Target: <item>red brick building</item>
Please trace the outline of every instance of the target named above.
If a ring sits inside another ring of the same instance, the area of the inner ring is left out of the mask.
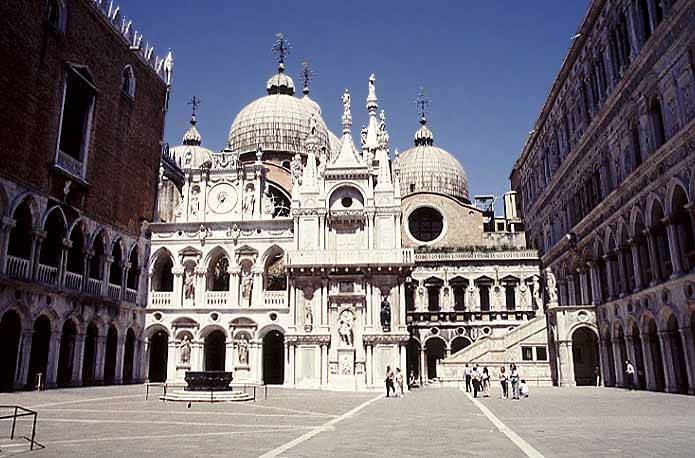
[[[142,335],[146,276],[149,242],[141,233],[142,223],[155,218],[158,171],[172,66],[171,55],[160,59],[119,9],[102,0],[4,0],[0,5],[0,46],[4,68],[0,75],[0,94],[4,103],[0,115],[0,258],[0,388],[34,386],[40,377],[47,386],[115,383],[142,380],[140,360],[146,350]]]

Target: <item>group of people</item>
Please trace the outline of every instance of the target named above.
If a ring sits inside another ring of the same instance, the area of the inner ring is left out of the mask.
[[[502,399],[508,399],[511,384],[511,399],[519,399],[522,397],[528,397],[529,389],[524,379],[520,379],[519,371],[514,363],[511,363],[508,372],[504,364],[499,371],[498,378],[500,382],[502,393]],[[472,392],[474,397],[477,398],[479,392],[484,397],[490,397],[490,383],[491,379],[488,367],[483,367],[481,371],[476,364],[472,369],[467,363],[464,369],[464,373],[466,392]]]
[[[386,397],[390,397],[392,393],[394,397],[400,397],[404,395],[404,380],[403,375],[401,371],[398,367],[394,370],[389,366],[387,366],[386,371],[385,383],[386,385]]]

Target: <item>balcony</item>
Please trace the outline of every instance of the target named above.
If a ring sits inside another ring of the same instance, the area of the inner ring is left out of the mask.
[[[65,276],[64,284],[66,288],[75,291],[81,291],[83,284],[83,276],[72,272],[66,271]]]
[[[62,151],[60,151],[56,161],[56,165],[78,178],[82,178],[82,174],[83,166],[82,162],[65,153]]]
[[[30,265],[30,260],[8,255],[7,258],[7,267],[6,271],[9,276],[18,279],[25,280],[29,280],[31,276]]]
[[[286,257],[286,267],[292,267],[337,266],[392,266],[409,265],[414,263],[414,251],[411,249],[395,249],[381,250],[376,249],[372,250],[352,250],[330,251],[321,250],[313,251],[297,251],[287,252]]]
[[[137,291],[129,288],[126,288],[124,299],[127,302],[132,303],[136,303],[137,297]]]
[[[121,287],[117,285],[109,284],[108,285],[108,297],[115,301],[119,301],[121,298]]]
[[[229,296],[229,291],[206,291],[206,302],[207,306],[212,307],[223,306],[227,305]]]
[[[88,294],[95,296],[101,296],[102,281],[97,279],[89,278],[87,282],[87,287],[86,289]]]
[[[504,322],[510,322],[527,321],[536,316],[536,312],[531,310],[497,311],[407,311],[407,324],[428,324],[437,323],[441,324],[450,323],[477,322],[493,322],[497,321]]]
[[[287,292],[283,290],[284,291],[264,291],[264,306],[268,308],[284,308],[286,305]]]
[[[58,268],[41,264],[39,264],[38,270],[38,274],[37,278],[38,282],[49,285],[56,285],[58,277]]]
[[[169,291],[151,291],[149,294],[149,304],[154,307],[167,307],[171,306],[174,298],[174,293]]]

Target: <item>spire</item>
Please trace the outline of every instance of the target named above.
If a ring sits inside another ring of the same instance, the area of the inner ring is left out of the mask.
[[[423,87],[420,87],[418,95],[415,101],[419,111],[421,128],[416,131],[414,138],[414,142],[416,146],[433,145],[433,134],[426,126],[427,121],[426,116],[427,110],[431,102],[429,98],[427,98]]]
[[[366,148],[374,150],[378,147],[378,136],[377,111],[378,109],[377,98],[375,90],[375,75],[371,74],[369,81],[369,91],[367,99],[367,108],[369,112],[369,122],[367,131]]]
[[[302,70],[299,75],[300,80],[303,82],[303,94],[308,96],[309,92],[309,85],[311,81],[315,78],[315,74],[312,68],[311,70],[308,60],[302,63]]]
[[[267,83],[267,91],[269,95],[274,94],[282,94],[293,95],[295,90],[292,78],[285,74],[285,58],[290,53],[291,45],[280,32],[276,36],[276,41],[271,50],[278,57],[278,73],[270,78]]]
[[[192,114],[190,122],[191,126],[188,130],[184,135],[182,141],[183,145],[192,146],[200,146],[202,141],[200,134],[195,126],[197,122],[195,114],[197,108],[200,104],[201,101],[194,95],[191,100],[187,103],[192,106]]]
[[[350,134],[351,130],[352,123],[351,108],[351,98],[348,89],[345,89],[342,99],[344,111],[342,118],[343,134]]]
[[[378,173],[376,190],[390,190],[392,187],[389,152],[388,147],[389,137],[386,126],[385,112],[382,110],[380,114],[380,119],[378,135],[378,146],[377,156],[379,169]]]
[[[307,162],[302,175],[302,188],[303,188],[309,191],[317,191],[317,176],[318,174],[316,160],[316,153],[319,141],[316,135],[317,127],[317,122],[315,113],[312,113],[309,119],[309,133],[306,140],[307,156]]]
[[[348,90],[346,88],[341,99],[343,104],[343,114],[342,118],[343,134],[340,150],[334,160],[332,165],[340,167],[361,166],[364,166],[356,149],[351,134],[352,119],[351,112],[351,98]]]

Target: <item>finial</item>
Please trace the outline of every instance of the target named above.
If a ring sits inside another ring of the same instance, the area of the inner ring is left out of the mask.
[[[416,97],[415,103],[418,107],[419,112],[421,119],[420,121],[422,125],[426,124],[426,116],[428,107],[431,103],[430,99],[426,97],[426,94],[424,88],[420,86],[417,98]]]
[[[290,53],[291,45],[284,37],[282,33],[276,33],[276,41],[270,51],[277,55],[279,64],[278,68],[280,73],[284,72],[284,67],[285,57]]]
[[[315,74],[308,61],[304,61],[302,64],[302,70],[299,75],[300,80],[303,82],[303,93],[308,96],[309,92],[309,83],[315,78]]]
[[[352,123],[351,108],[351,97],[347,88],[343,94],[341,100],[343,104],[344,111],[342,119],[343,129],[343,133],[346,134],[350,132],[351,127]]]
[[[195,118],[197,106],[198,107],[200,105],[201,101],[201,100],[194,95],[187,104],[192,106],[192,111],[191,124],[195,126],[196,120],[196,116]]]

